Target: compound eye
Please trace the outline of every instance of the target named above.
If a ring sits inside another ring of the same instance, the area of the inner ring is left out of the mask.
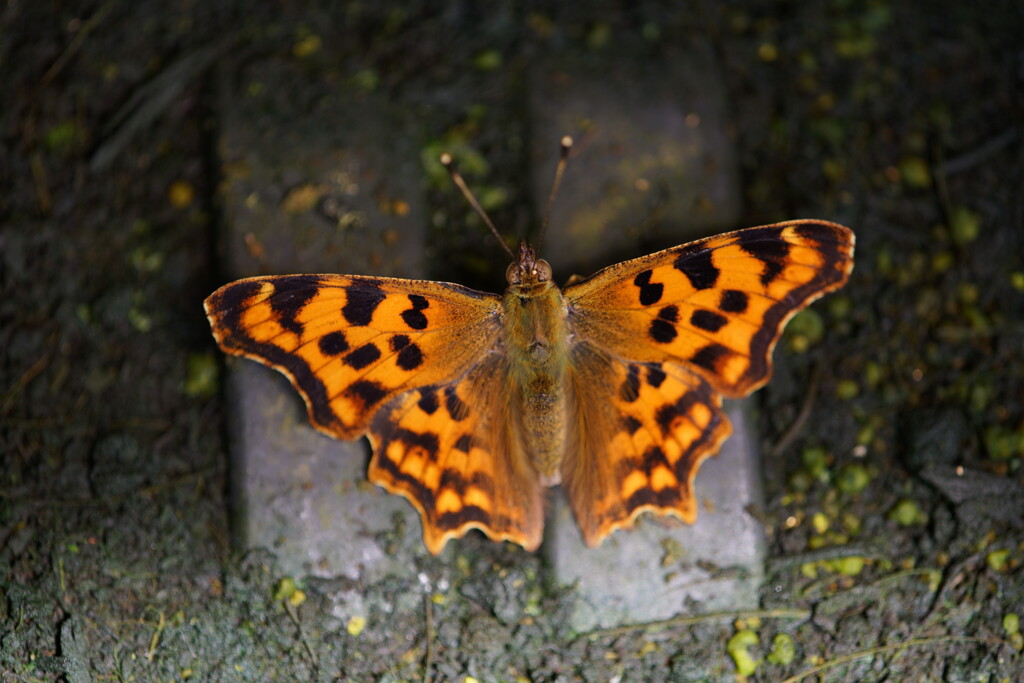
[[[549,263],[545,260],[539,258],[536,262],[534,271],[538,282],[542,282],[549,281],[552,276],[552,269]]]
[[[506,270],[506,279],[509,284],[520,284],[522,277],[522,273],[518,263],[511,263]]]

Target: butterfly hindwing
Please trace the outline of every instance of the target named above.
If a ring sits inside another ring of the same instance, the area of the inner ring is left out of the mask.
[[[470,528],[478,528],[495,541],[509,540],[533,551],[541,544],[543,525],[543,497],[536,473],[516,436],[509,431],[508,410],[509,395],[502,380],[507,374],[504,357],[494,353],[454,383],[424,387],[401,396],[378,414],[371,425],[370,438],[374,453],[369,469],[369,479],[391,492],[405,496],[422,515],[426,548],[437,555],[449,539],[460,537]]]
[[[729,397],[744,396],[765,383],[771,374],[771,353],[785,323],[792,315],[818,297],[843,285],[852,269],[853,233],[843,226],[825,221],[801,220],[732,232],[689,243],[612,266],[564,290],[570,306],[570,318],[577,335],[619,357],[642,362],[673,361],[702,374],[717,390]]]
[[[340,275],[298,275],[247,278],[228,284],[213,293],[204,304],[218,344],[228,353],[249,357],[286,374],[304,398],[313,425],[338,439],[353,439],[364,433],[376,411],[400,394],[422,386],[451,381],[465,373],[493,347],[500,330],[500,298],[448,283]]]
[[[694,523],[697,513],[693,482],[702,460],[715,453],[732,429],[721,407],[721,396],[699,375],[673,363],[637,363],[614,358],[590,345],[582,344],[574,350],[573,393],[577,416],[575,436],[563,467],[563,479],[573,511],[587,545],[594,547],[616,529],[630,526],[636,516],[645,511],[674,515],[688,523]],[[587,389],[597,382],[610,390],[604,395]]]

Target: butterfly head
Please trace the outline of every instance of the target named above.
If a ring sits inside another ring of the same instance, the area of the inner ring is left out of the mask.
[[[515,286],[523,286],[528,287],[536,285],[543,285],[550,282],[552,277],[552,270],[550,264],[545,260],[537,258],[535,249],[524,242],[520,242],[518,260],[510,264],[506,272],[506,277],[509,284]]]

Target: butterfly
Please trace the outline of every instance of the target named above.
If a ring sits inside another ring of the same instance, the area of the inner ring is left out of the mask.
[[[421,515],[425,546],[438,555],[448,541],[476,528],[495,541],[510,541],[532,551],[542,542],[546,487],[562,484],[585,542],[592,548],[645,512],[675,516],[692,525],[698,514],[693,482],[701,462],[716,453],[731,431],[721,399],[745,396],[769,381],[772,351],[788,319],[815,299],[844,285],[853,267],[854,234],[845,226],[821,220],[798,220],[720,234],[613,265],[562,289],[554,283],[551,267],[524,241],[507,270],[505,295],[485,293],[452,283],[356,275],[308,274],[245,278],[223,286],[208,297],[204,305],[216,341],[226,353],[251,358],[286,375],[304,399],[312,426],[333,437],[348,440],[367,435],[373,450],[367,478],[392,493],[405,496]]]

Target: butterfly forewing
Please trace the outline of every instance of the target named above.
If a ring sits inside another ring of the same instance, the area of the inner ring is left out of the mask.
[[[306,401],[311,421],[317,428],[339,438],[352,439],[364,434],[374,413],[401,392],[452,379],[476,364],[495,344],[501,328],[498,297],[446,283],[339,275],[297,275],[249,278],[221,287],[204,302],[217,342],[227,352],[252,358],[286,373]]]
[[[835,223],[805,220],[741,230],[682,245],[606,268],[593,276],[566,289],[572,325],[577,335],[622,358],[645,362],[673,361],[692,368],[726,396],[740,397],[766,383],[771,371],[771,352],[787,319],[816,298],[843,285],[852,267],[853,232]]]

